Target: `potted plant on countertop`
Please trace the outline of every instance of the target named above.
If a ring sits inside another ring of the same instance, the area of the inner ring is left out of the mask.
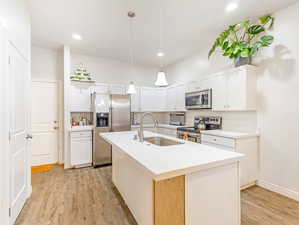
[[[252,56],[258,52],[260,48],[270,46],[274,40],[273,36],[265,34],[266,30],[272,28],[274,23],[274,17],[268,15],[266,16],[260,17],[257,23],[254,23],[249,20],[244,21],[237,24],[231,25],[219,35],[208,54],[209,58],[214,53],[217,48],[221,49],[223,53],[223,56],[227,56],[231,59],[234,59],[235,66],[237,67],[251,63]]]

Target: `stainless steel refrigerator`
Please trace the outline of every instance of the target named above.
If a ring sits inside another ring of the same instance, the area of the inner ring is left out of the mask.
[[[111,95],[94,93],[92,96],[93,108],[94,121],[95,125],[93,143],[93,166],[96,167],[102,166],[111,165],[112,161],[112,149],[111,145],[102,138],[98,133],[109,132],[127,131],[131,130],[131,106],[130,95],[121,95],[113,94]]]

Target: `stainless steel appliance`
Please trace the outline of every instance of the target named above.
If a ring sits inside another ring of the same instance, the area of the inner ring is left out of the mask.
[[[192,127],[181,127],[177,128],[177,137],[183,139],[191,141],[198,143],[201,143],[201,135],[200,131],[201,131],[200,127],[204,127],[205,130],[209,130],[222,129],[222,118],[220,117],[195,117],[194,120],[194,126]],[[204,123],[204,126],[201,126],[201,123]]]
[[[131,130],[131,104],[129,95],[106,95],[94,93],[92,96],[93,101],[93,111],[95,124],[93,143],[93,166],[96,167],[102,166],[111,165],[112,159],[111,145],[102,138],[98,133],[108,132],[127,131]]]
[[[204,90],[193,92],[186,93],[185,105],[187,109],[211,109],[212,107],[212,89],[207,89],[205,90]]]
[[[173,112],[175,113],[170,113],[170,120],[169,124],[171,125],[180,126],[184,126],[185,124],[185,113],[183,112]]]

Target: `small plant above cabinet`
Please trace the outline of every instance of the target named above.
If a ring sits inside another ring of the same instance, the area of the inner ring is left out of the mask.
[[[252,111],[256,110],[257,106],[257,69],[255,66],[248,65],[240,67],[231,69],[214,75],[211,82],[212,88],[212,107],[213,111]]]

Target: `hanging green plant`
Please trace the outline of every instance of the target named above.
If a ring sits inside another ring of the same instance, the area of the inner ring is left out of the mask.
[[[261,47],[267,47],[271,45],[274,39],[274,37],[270,35],[263,35],[267,29],[271,29],[274,24],[274,17],[269,15],[259,18],[258,24],[255,24],[248,20],[242,22],[237,24],[231,25],[219,35],[208,54],[209,58],[214,53],[217,48],[221,49],[223,53],[223,56],[227,56],[231,59],[235,59],[246,58],[250,61],[252,55],[254,55],[258,52]]]

